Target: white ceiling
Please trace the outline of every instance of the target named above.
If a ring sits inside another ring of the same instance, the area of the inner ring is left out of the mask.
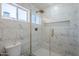
[[[45,9],[51,6],[53,6],[57,4],[58,3],[17,3],[20,5],[26,8],[27,5],[32,5],[37,8],[40,9],[44,10]]]
[[[32,6],[33,4],[36,8],[40,9],[44,9],[47,8],[52,4],[50,3],[51,4],[47,3],[32,3]]]
[[[73,5],[73,3],[32,3],[32,6],[33,4],[36,8],[40,9],[44,9],[43,10],[49,7],[57,5]],[[75,3],[74,2],[74,4],[75,4]]]
[[[40,9],[44,10],[49,7],[51,6],[60,5],[69,5],[69,3],[19,3],[17,4],[21,5],[26,8],[26,6],[30,5],[32,5],[37,8]],[[72,4],[71,2],[70,4]],[[31,6],[29,6],[29,7],[30,7]]]

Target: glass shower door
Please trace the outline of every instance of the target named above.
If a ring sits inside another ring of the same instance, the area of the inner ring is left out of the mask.
[[[48,36],[46,38],[46,30],[44,30],[44,23],[43,25],[42,21],[40,22],[42,23],[37,22],[39,23],[34,22],[36,23],[33,22],[32,25],[32,55],[39,56],[49,56],[49,40],[48,38],[47,40]],[[33,18],[32,17],[32,21],[33,19],[36,21],[37,20],[38,21],[38,18],[34,17],[36,18]],[[40,15],[40,17],[41,19],[39,21],[42,20],[42,18]]]

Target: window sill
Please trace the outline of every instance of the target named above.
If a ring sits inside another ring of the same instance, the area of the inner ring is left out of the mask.
[[[22,21],[22,20],[9,17],[2,16],[1,19],[4,20],[12,21],[19,22],[25,23],[29,23],[29,21]]]
[[[1,19],[8,20],[17,21],[17,19],[9,17],[6,17],[2,16]]]

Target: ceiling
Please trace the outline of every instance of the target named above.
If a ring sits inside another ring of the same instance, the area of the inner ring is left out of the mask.
[[[32,6],[33,4],[36,8],[40,9],[44,9],[47,8],[52,4],[50,3],[51,4],[47,3],[32,3]]]
[[[41,9],[45,9],[52,6],[61,5],[73,5],[73,3],[32,3],[32,6],[33,4],[36,8]],[[75,3],[74,2],[74,4],[75,4]]]
[[[25,7],[29,5],[32,5],[37,8],[42,10],[46,10],[45,9],[51,6],[60,5],[66,5],[64,4],[68,5],[70,4],[64,3],[19,3],[19,5],[23,5],[21,6]]]
[[[43,10],[51,6],[53,6],[57,4],[55,3],[17,3],[20,5],[24,7],[26,7],[28,5],[32,5],[37,8]]]

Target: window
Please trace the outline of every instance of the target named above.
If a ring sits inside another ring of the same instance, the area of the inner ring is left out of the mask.
[[[13,18],[17,19],[16,18],[16,12],[17,14],[16,10],[17,8],[15,6],[8,4],[2,4],[2,16]]]
[[[2,15],[3,17],[7,17],[14,20],[23,21],[23,22],[28,21],[28,17],[30,17],[28,15],[29,11],[28,13],[29,10],[22,7],[16,4],[12,4],[4,3],[2,5]]]
[[[36,23],[36,18],[35,14],[32,14],[32,23],[36,24],[34,23]]]
[[[18,11],[18,20],[21,21],[27,21],[28,17],[28,13],[25,11],[19,8]]]
[[[41,24],[41,17],[38,15],[36,15],[36,24]]]
[[[32,15],[32,23],[35,24],[41,24],[41,17],[39,15],[33,14]]]

